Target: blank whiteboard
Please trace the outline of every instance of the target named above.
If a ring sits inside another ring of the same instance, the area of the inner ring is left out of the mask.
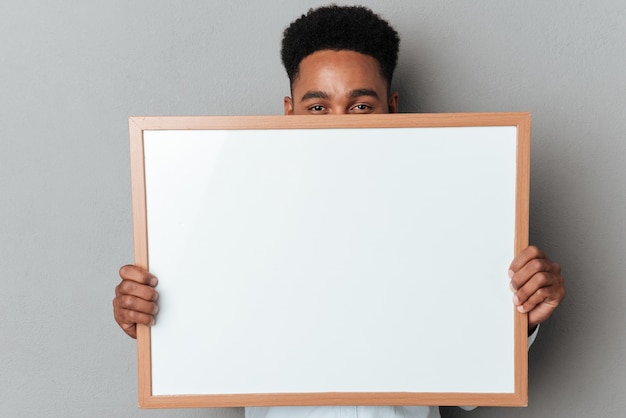
[[[527,246],[530,114],[523,113],[492,113],[488,114],[416,114],[312,117],[308,116],[216,117],[132,117],[130,123],[136,265],[147,268],[159,278],[160,312],[153,328],[141,327],[138,338],[140,406],[150,408],[232,406],[309,405],[523,405],[527,403],[527,318],[513,309],[507,271],[514,254]]]

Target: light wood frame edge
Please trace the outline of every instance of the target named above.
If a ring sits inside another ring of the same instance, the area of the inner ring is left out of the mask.
[[[131,165],[132,208],[133,218],[134,252],[134,261],[137,266],[149,270],[148,249],[146,200],[143,135],[143,128],[138,125],[133,118],[129,118],[130,155]],[[146,405],[152,396],[151,355],[151,347],[150,328],[138,323],[137,332],[138,374],[139,402],[140,406]]]
[[[354,405],[369,406],[391,405],[396,406],[412,406],[416,405],[429,406],[502,406],[526,406],[526,401],[515,393],[404,393],[400,392],[386,393],[377,392],[371,393],[339,393],[329,392],[327,393],[295,393],[261,394],[205,395],[189,395],[153,396],[147,399],[141,408],[201,408],[253,406],[296,406],[339,405],[350,406]]]
[[[531,120],[530,114],[526,113],[520,119],[517,125],[516,192],[516,206],[515,243],[514,254],[518,254],[528,246],[529,228],[530,169],[530,154]],[[515,373],[516,379],[515,390],[525,407],[528,402],[528,314],[520,314],[516,309],[515,314],[515,333],[516,337],[515,348]]]

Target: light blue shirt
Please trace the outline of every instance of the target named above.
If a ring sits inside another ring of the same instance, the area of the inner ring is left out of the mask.
[[[246,418],[357,418],[440,418],[439,407],[427,406],[310,406],[304,407],[300,406],[298,407],[250,407],[246,408],[245,413]]]

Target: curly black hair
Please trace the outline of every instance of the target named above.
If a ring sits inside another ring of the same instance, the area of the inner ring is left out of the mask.
[[[319,50],[350,50],[371,56],[376,59],[379,64],[381,74],[387,82],[389,88],[397,61],[400,39],[397,33],[386,21],[366,7],[360,6],[339,6],[334,4],[314,9],[310,9],[307,14],[302,16],[291,23],[284,31],[281,52],[281,58],[291,83],[297,78],[300,62],[309,55]]]

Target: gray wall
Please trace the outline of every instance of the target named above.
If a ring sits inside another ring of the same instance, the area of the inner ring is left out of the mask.
[[[127,119],[128,115],[279,114],[289,87],[277,55],[282,28],[316,2],[277,0],[259,2],[111,0],[98,2],[3,0],[0,4],[0,277],[0,417],[200,417],[238,417],[241,410],[141,411],[137,409],[135,345],[113,323],[111,304],[119,266],[133,260]],[[571,1],[364,1],[390,20],[404,39],[395,85],[401,95],[402,112],[529,111],[533,114],[531,239],[563,265],[569,297],[544,327],[530,355],[530,407],[523,409],[481,409],[468,413],[455,409],[443,409],[446,417],[583,417],[624,415],[626,378],[626,355],[624,255],[626,156],[626,4],[623,0]]]

